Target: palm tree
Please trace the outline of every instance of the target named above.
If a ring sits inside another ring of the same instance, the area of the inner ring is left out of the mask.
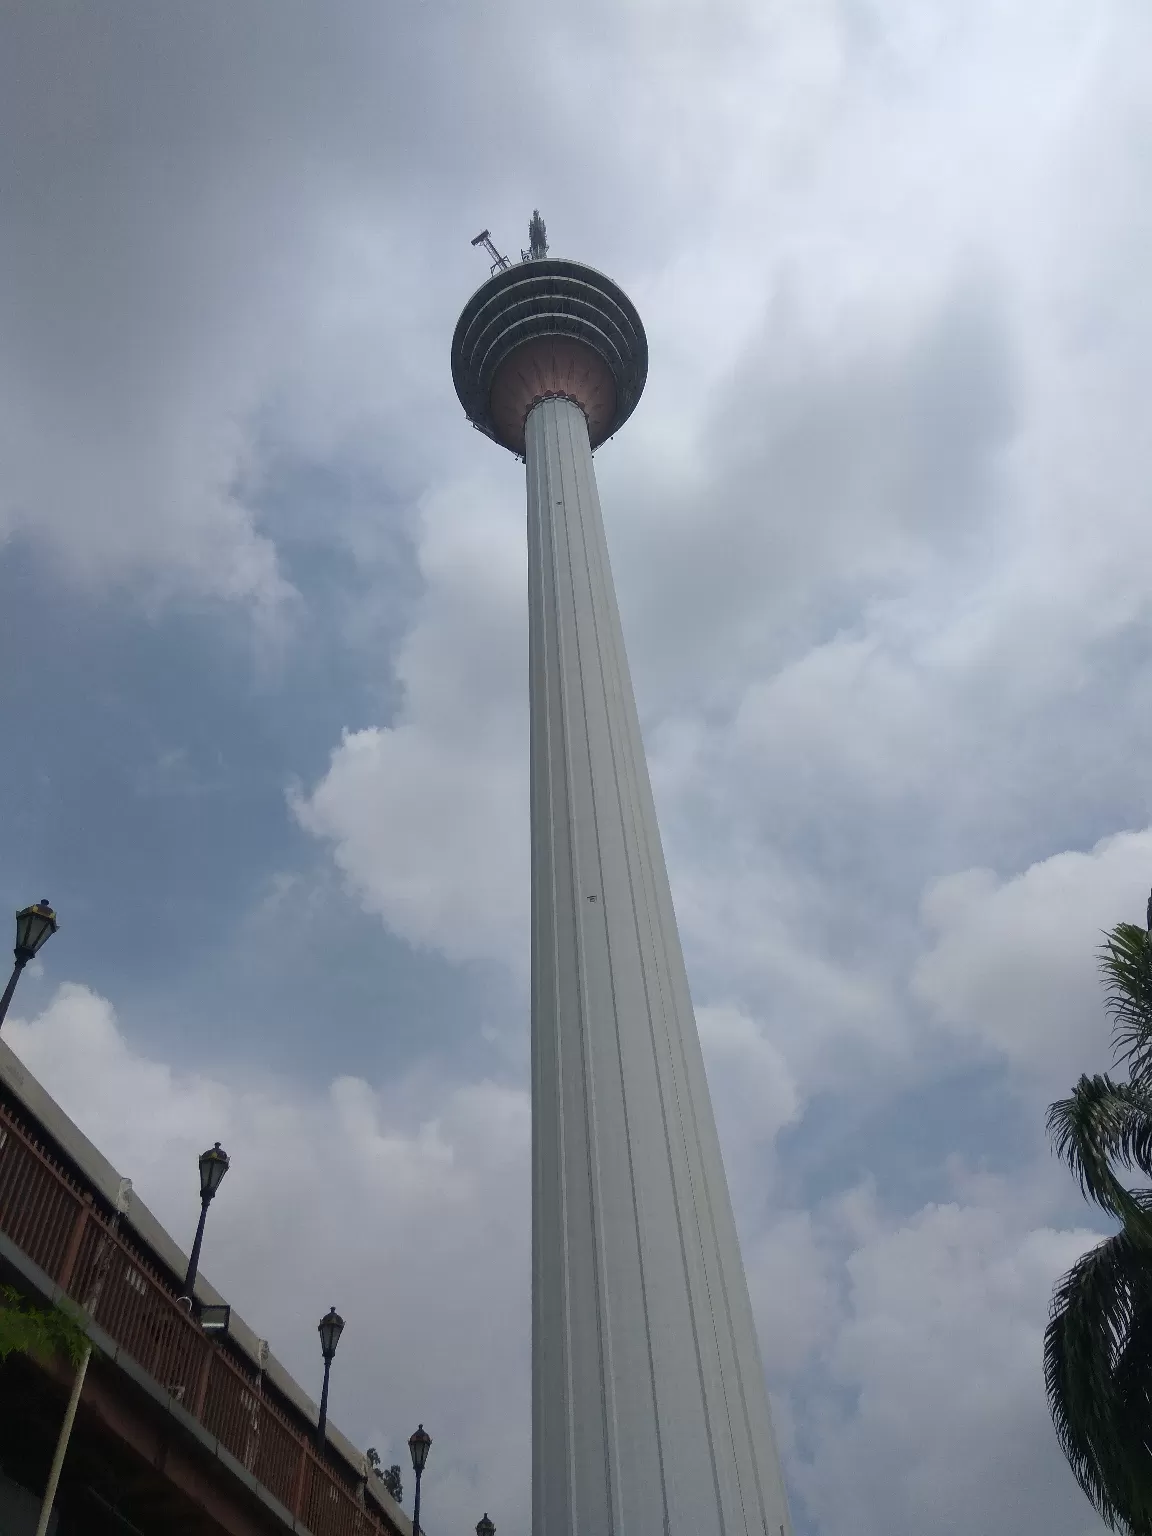
[[[1045,1340],[1044,1363],[1047,1398],[1058,1437],[1077,1480],[1109,1526],[1136,1536],[1152,1536],[1152,1189],[1129,1187],[1119,1171],[1138,1172],[1152,1180],[1152,925],[1152,897],[1148,913],[1149,929],[1122,922],[1107,935],[1100,956],[1116,1066],[1127,1066],[1128,1081],[1117,1081],[1108,1075],[1082,1076],[1070,1097],[1051,1105],[1046,1123],[1055,1149],[1077,1178],[1083,1194],[1120,1223],[1120,1230],[1087,1252],[1056,1286]]]

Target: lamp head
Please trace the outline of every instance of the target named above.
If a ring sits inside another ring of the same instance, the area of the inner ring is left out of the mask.
[[[19,911],[16,917],[16,942],[14,951],[18,961],[25,964],[37,954],[49,937],[57,931],[58,926],[55,914],[48,901],[44,899]]]
[[[326,1361],[331,1361],[334,1355],[345,1324],[333,1306],[318,1325],[323,1357]]]
[[[213,1198],[229,1166],[229,1157],[217,1141],[213,1147],[202,1153],[199,1158],[201,1198],[206,1203]]]
[[[418,1476],[422,1473],[426,1464],[431,1443],[431,1439],[421,1423],[408,1441],[414,1473]]]

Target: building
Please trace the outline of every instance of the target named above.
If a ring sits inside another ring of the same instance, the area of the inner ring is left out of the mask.
[[[249,1328],[201,1277],[196,1284],[197,1300],[216,1310],[211,1332],[178,1304],[188,1259],[125,1182],[0,1041],[0,1280],[36,1303],[83,1303],[99,1290],[88,1331],[97,1350],[86,1377],[49,1533],[62,1536],[412,1536],[410,1522],[356,1449],[329,1423],[323,1456],[315,1449],[317,1407]],[[7,1536],[34,1536],[39,1506],[73,1378],[73,1368],[62,1360],[47,1367],[15,1354],[0,1367],[0,1532]]]
[[[530,631],[532,918],[533,1263],[533,1536],[791,1536],[754,1325],[661,848],[610,569],[592,453],[624,424],[640,399],[648,368],[645,332],[633,304],[613,281],[583,264],[548,257],[542,221],[534,216],[528,253],[514,266],[480,235],[494,261],[491,278],[467,302],[452,339],[452,373],[457,393],[472,424],[526,462]]]

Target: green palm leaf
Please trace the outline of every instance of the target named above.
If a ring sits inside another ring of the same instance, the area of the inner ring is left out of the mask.
[[[1152,1090],[1141,1084],[1117,1083],[1106,1075],[1081,1076],[1071,1096],[1050,1106],[1046,1123],[1055,1150],[1078,1179],[1082,1193],[1125,1224],[1131,1235],[1152,1244],[1152,1209],[1144,1199],[1128,1190],[1112,1170],[1114,1164],[1137,1169],[1152,1178]]]
[[[1045,1384],[1051,1414],[1060,1443],[1079,1484],[1108,1524],[1136,1536],[1152,1536],[1152,1269],[1148,1252],[1122,1231],[1086,1253],[1057,1286],[1044,1345]]]
[[[1120,924],[1108,934],[1099,958],[1116,1062],[1128,1066],[1129,1082],[1119,1082],[1105,1074],[1081,1077],[1070,1097],[1052,1104],[1046,1120],[1053,1147],[1078,1180],[1082,1193],[1121,1223],[1122,1230],[1087,1252],[1056,1286],[1044,1347],[1045,1386],[1054,1427],[1074,1475],[1107,1524],[1132,1536],[1152,1536],[1152,1190],[1128,1188],[1117,1170],[1135,1171],[1152,1180],[1152,934],[1134,924]]]
[[[1133,1080],[1146,1080],[1152,1072],[1152,935],[1135,924],[1121,923],[1110,932],[1101,951],[1100,968],[1106,987],[1105,1008],[1113,1024],[1112,1040],[1117,1062],[1127,1062]]]

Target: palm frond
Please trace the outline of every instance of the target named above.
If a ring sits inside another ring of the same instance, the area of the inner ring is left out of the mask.
[[[1071,1097],[1051,1104],[1046,1125],[1055,1150],[1079,1181],[1082,1193],[1125,1224],[1132,1239],[1152,1247],[1152,1205],[1145,1191],[1129,1191],[1112,1170],[1114,1164],[1137,1169],[1152,1178],[1152,1089],[1139,1084],[1117,1083],[1104,1074],[1080,1077]]]
[[[1122,1231],[1093,1248],[1065,1275],[1056,1288],[1044,1344],[1045,1385],[1052,1418],[1062,1449],[1081,1487],[1110,1527],[1138,1536],[1152,1536],[1152,1404],[1148,1395],[1152,1374],[1152,1266],[1147,1252]]]
[[[1099,968],[1106,987],[1106,1010],[1112,1022],[1112,1043],[1117,1063],[1126,1062],[1134,1079],[1143,1079],[1152,1074],[1152,934],[1135,924],[1121,923],[1108,933],[1100,952]]]

